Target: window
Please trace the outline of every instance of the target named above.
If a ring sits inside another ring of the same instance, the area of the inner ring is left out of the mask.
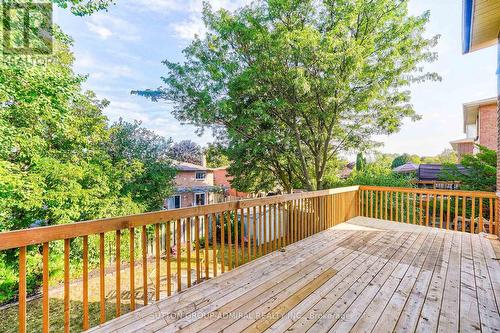
[[[466,127],[466,137],[471,139],[475,139],[477,136],[477,126],[474,122],[474,124],[467,124]]]
[[[196,180],[204,180],[206,177],[206,172],[196,172],[195,177]]]
[[[168,199],[168,209],[176,209],[181,208],[181,196],[179,195],[174,195]]]
[[[194,205],[197,206],[205,205],[206,203],[206,194],[204,193],[195,193],[195,200]]]

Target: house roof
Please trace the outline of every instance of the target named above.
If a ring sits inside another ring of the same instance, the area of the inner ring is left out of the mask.
[[[191,163],[173,160],[173,165],[177,170],[182,171],[211,171],[212,169],[199,165]]]
[[[462,50],[464,54],[471,52],[497,44],[500,24],[500,0],[463,0],[462,35]]]
[[[420,164],[417,174],[417,179],[420,181],[436,181],[441,180],[439,176],[443,168],[443,164]],[[467,172],[466,168],[459,164],[455,165],[457,166],[459,172],[465,174]]]
[[[461,139],[450,141],[451,146],[456,150],[458,149],[458,144],[465,143],[472,143],[472,145],[475,141],[474,138],[465,138]]]
[[[487,105],[495,104],[496,106],[497,101],[497,97],[493,97],[491,98],[483,99],[470,102],[466,103],[463,104],[463,128],[464,134],[466,131],[466,125],[469,124],[474,124],[476,120],[479,108],[479,107]]]
[[[414,172],[418,170],[419,166],[418,164],[411,163],[407,163],[393,169],[394,172],[401,173],[405,173]]]

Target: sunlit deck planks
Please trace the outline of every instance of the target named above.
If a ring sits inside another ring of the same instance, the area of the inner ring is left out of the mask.
[[[287,331],[308,332],[377,332],[400,331],[438,332],[473,331],[494,332],[500,330],[500,261],[496,260],[491,241],[479,235],[359,217],[288,246],[285,252],[274,252],[231,271],[171,297],[137,310],[93,329],[94,332],[121,332],[144,331],[172,332],[176,331],[195,332],[240,332],[283,332]]]

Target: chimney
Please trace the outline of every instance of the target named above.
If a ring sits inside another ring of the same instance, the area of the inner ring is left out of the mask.
[[[202,153],[201,160],[201,166],[206,167],[206,157],[205,153]]]

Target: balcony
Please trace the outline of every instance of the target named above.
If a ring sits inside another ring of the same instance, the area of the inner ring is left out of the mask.
[[[493,193],[357,186],[345,188],[255,199],[50,227],[0,233],[0,250],[19,249],[19,331],[26,331],[26,247],[41,246],[43,269],[41,326],[30,329],[49,331],[51,320],[48,280],[48,243],[64,240],[65,257],[64,306],[64,329],[73,331],[89,329],[96,332],[169,331],[259,331],[331,331],[335,332],[438,331],[446,332],[469,331],[496,331],[500,326],[500,245],[494,238],[498,231],[497,199]],[[75,326],[70,315],[71,292],[69,275],[70,239],[82,238],[83,249],[81,286],[82,326]],[[89,294],[89,237],[97,237],[99,241],[99,295]],[[104,236],[113,233],[116,246],[114,274],[106,273]],[[99,317],[94,320],[89,312],[89,298],[98,297]],[[125,257],[119,242],[129,240],[128,263],[120,259]],[[123,280],[124,266],[129,267],[127,285]],[[122,313],[125,302],[130,313]],[[140,238],[140,248],[136,248],[136,238]],[[111,287],[115,293],[106,293]],[[92,325],[97,319],[100,325]]]

